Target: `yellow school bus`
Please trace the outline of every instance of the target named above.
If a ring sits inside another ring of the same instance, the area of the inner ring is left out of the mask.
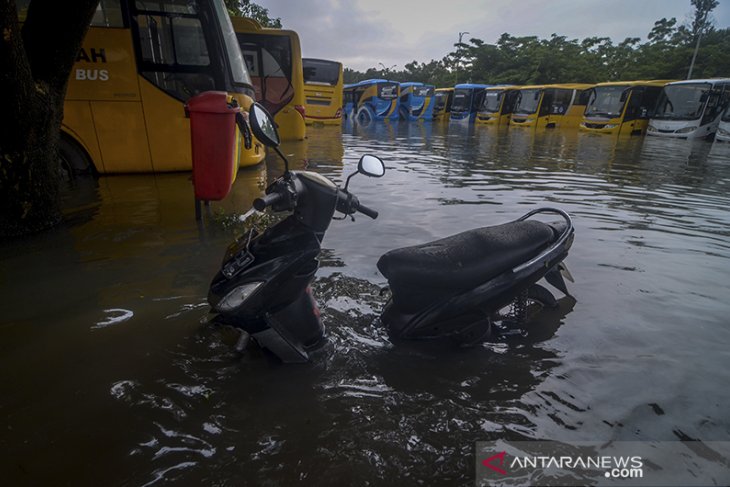
[[[606,134],[635,135],[642,135],[646,133],[648,123],[663,88],[671,80],[653,80],[649,81],[628,81],[599,83],[590,90],[589,98],[580,127],[581,131]]]
[[[514,110],[510,122],[510,126],[521,126],[535,128],[577,127],[579,125],[586,102],[586,91],[594,85],[586,84],[550,84],[525,86],[519,88]]]
[[[335,61],[307,58],[302,59],[303,66],[305,101],[305,117],[307,124],[319,123],[329,125],[341,124],[342,120],[343,94],[343,68],[341,63]]]
[[[59,149],[63,166],[73,172],[121,173],[186,171],[192,168],[190,124],[185,111],[185,102],[197,93],[213,90],[226,92],[246,110],[252,103],[254,92],[223,0],[101,0],[71,73],[64,105],[64,112]],[[258,164],[265,156],[264,147],[255,141],[248,149],[237,136],[239,165],[246,166]],[[24,20],[29,0],[19,0],[18,4],[19,20]]]
[[[480,107],[475,121],[477,124],[492,125],[508,125],[511,117],[518,94],[519,86],[493,86],[486,89],[484,98]]]
[[[306,133],[303,71],[300,42],[298,34],[290,30],[263,28],[256,20],[240,17],[231,17],[241,51],[254,87],[256,100],[264,106],[274,117],[282,140],[304,140]]]

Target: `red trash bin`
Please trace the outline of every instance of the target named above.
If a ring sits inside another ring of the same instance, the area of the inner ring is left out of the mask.
[[[189,99],[186,106],[190,119],[192,154],[192,174],[196,200],[220,200],[226,197],[230,190],[237,170],[236,143],[237,134],[236,125],[236,116],[241,107],[229,105],[227,92],[208,91],[199,94]]]

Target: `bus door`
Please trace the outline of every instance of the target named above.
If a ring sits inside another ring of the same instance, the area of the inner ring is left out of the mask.
[[[700,123],[700,127],[710,124],[716,125],[715,122],[719,122],[719,118],[728,106],[730,103],[730,84],[720,84],[722,85],[717,85],[707,94],[702,96],[706,101],[706,105],[702,119]]]
[[[622,95],[622,99],[627,101],[620,132],[622,134],[639,135],[644,134],[648,125],[648,121],[653,115],[662,88],[654,86],[638,86],[625,91]],[[624,99],[628,96],[628,100]]]
[[[80,142],[94,161],[102,167],[96,168],[101,172],[148,172],[153,169],[148,143],[138,77],[134,60],[130,53],[134,52],[129,31],[124,21],[125,17],[118,1],[101,0],[72,70],[65,99],[63,128]]]
[[[575,89],[571,102],[561,125],[564,127],[578,127],[581,121],[591,94],[591,89]]]
[[[200,92],[214,90],[218,84],[211,74],[210,65],[224,61],[211,58],[208,53],[208,40],[201,23],[201,14],[196,1],[167,0],[162,2],[142,1],[130,2],[130,11],[138,56],[138,69],[143,78],[139,83],[144,107],[144,114],[153,166],[155,171],[189,170],[191,166],[189,123],[181,103]],[[160,89],[171,96],[159,96]],[[185,139],[181,141],[181,134],[185,134]],[[178,113],[172,118],[169,113]],[[214,72],[223,72],[220,68]]]

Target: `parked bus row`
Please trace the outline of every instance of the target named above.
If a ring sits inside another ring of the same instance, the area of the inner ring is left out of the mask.
[[[263,28],[254,20],[229,17],[223,0],[101,0],[72,70],[65,100],[59,150],[63,168],[70,173],[116,173],[188,171],[192,165],[190,126],[184,105],[191,97],[205,91],[225,91],[230,99],[246,110],[255,101],[262,103],[274,116],[283,139],[299,140],[305,137],[307,123],[341,123],[342,66],[339,62],[302,58],[298,34],[289,30]],[[247,147],[237,133],[234,166],[239,167],[256,165],[265,158],[264,146],[255,140]],[[17,0],[19,21],[24,21],[30,0]]]
[[[436,90],[434,119],[493,125],[507,125],[511,127],[558,128],[578,127],[582,131],[607,134],[640,135],[644,134],[682,138],[712,137],[715,133],[718,140],[728,140],[730,136],[730,78],[679,81],[659,80],[599,83],[595,85],[583,84],[562,84],[519,86],[495,86],[466,84]]]
[[[594,84],[557,84],[518,86],[507,85],[459,84],[452,88],[437,88],[419,83],[399,83],[383,79],[369,80],[345,86],[343,98],[345,116],[362,122],[374,120],[448,120],[453,123],[470,123],[535,128],[578,128],[582,131],[605,134],[638,135],[652,135],[687,138],[710,137],[717,133],[717,140],[727,140],[730,136],[730,79],[718,78],[681,81],[660,80],[613,82]]]

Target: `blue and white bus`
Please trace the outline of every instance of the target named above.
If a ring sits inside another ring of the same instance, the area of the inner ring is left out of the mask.
[[[400,85],[398,82],[381,79],[372,79],[362,81],[352,86],[352,100],[354,115],[354,119],[360,123],[369,123],[370,121],[391,120],[398,120],[399,112]]]
[[[400,106],[399,111],[401,120],[412,121],[422,120],[430,122],[433,118],[435,86],[426,84],[419,82],[406,82],[400,84]]]
[[[454,87],[453,98],[451,107],[450,118],[450,122],[467,123],[474,123],[476,117],[485,95],[485,89],[493,85],[466,83],[468,84],[459,84]]]
[[[680,81],[669,83],[664,86],[658,99],[656,108],[649,122],[647,130],[648,135],[679,138],[711,138],[717,131],[723,114],[730,104],[730,78],[716,78],[714,79],[699,79]]]

